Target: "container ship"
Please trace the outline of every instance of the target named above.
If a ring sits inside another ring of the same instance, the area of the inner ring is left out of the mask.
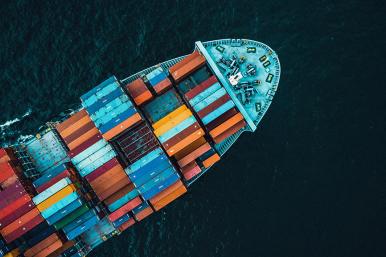
[[[197,41],[191,54],[169,60],[141,71],[121,80],[112,76],[81,96],[78,107],[45,124],[36,135],[27,140],[0,149],[0,256],[51,257],[59,256],[68,257],[85,256],[103,242],[121,233],[185,194],[190,185],[217,163],[243,132],[253,132],[267,110],[277,89],[280,76],[280,64],[276,53],[264,43],[246,39],[225,39],[205,42]]]

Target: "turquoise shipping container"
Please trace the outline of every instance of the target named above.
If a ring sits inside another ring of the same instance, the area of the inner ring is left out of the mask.
[[[77,192],[73,192],[51,206],[41,212],[41,215],[46,219],[60,210],[72,202],[78,199],[79,197],[78,193]]]
[[[59,221],[65,217],[69,214],[76,210],[77,208],[81,207],[83,203],[81,199],[77,199],[66,206],[64,207],[60,210],[46,219],[47,223],[51,225],[54,224]]]
[[[65,234],[68,240],[72,240],[86,231],[92,227],[97,223],[98,223],[99,219],[96,215],[88,220],[71,231]]]
[[[139,193],[137,189],[133,189],[133,190],[129,192],[129,193],[125,195],[121,198],[116,201],[108,206],[108,209],[111,211],[109,212],[113,212],[121,207],[125,204],[139,195]]]
[[[77,169],[81,170],[90,164],[99,159],[103,157],[107,152],[112,151],[112,146],[109,144],[105,144],[105,146],[101,148],[84,159],[78,163],[74,163]]]
[[[88,157],[95,153],[99,150],[107,146],[108,144],[106,140],[102,139],[100,140],[86,149],[82,152],[77,155],[71,159],[71,162],[75,165],[79,164],[80,162],[84,160]]]
[[[227,93],[225,89],[226,88],[221,88],[215,92],[200,102],[196,104],[193,108],[196,112],[198,112],[206,107]]]
[[[101,166],[115,157],[116,157],[116,154],[114,150],[112,150],[108,152],[100,158],[94,161],[89,163],[90,164],[80,170],[79,171],[80,175],[83,177],[89,174]]]
[[[118,88],[116,89],[100,99],[99,99],[94,103],[91,106],[87,106],[87,111],[91,117],[96,112],[105,106],[109,104],[114,100],[119,97],[123,95],[122,89],[120,88]]]
[[[142,192],[142,197],[146,200],[148,200],[152,198],[172,185],[178,180],[180,179],[180,176],[177,174],[179,173],[174,173],[164,179],[161,180],[155,185],[150,189],[143,193]]]
[[[166,142],[168,140],[176,135],[185,129],[192,125],[197,121],[193,115],[190,116],[190,117],[184,120],[180,123],[178,124],[174,127],[158,137],[159,141],[162,143]]]
[[[168,178],[170,176],[173,174],[176,174],[175,168],[171,167],[163,171],[154,178],[138,188],[139,192],[143,195],[145,192],[149,190],[153,187],[158,185]]]
[[[160,74],[164,72],[162,68],[163,67],[159,67],[155,69],[149,73],[145,76],[148,80],[150,80]]]
[[[216,82],[208,88],[203,91],[196,96],[190,100],[189,99],[189,103],[193,106],[200,102],[211,95],[212,94],[221,88],[222,88],[220,84],[217,82]]]
[[[64,227],[63,226],[63,231],[64,233],[68,233],[73,230],[78,226],[81,224],[82,224],[91,218],[97,215],[95,211],[96,210],[91,209],[89,210],[80,216],[75,219]]]
[[[121,94],[112,100],[112,101],[105,104],[103,104],[101,103],[98,110],[97,110],[91,115],[90,116],[92,120],[97,120],[102,118],[106,115],[113,110],[118,109],[121,105],[125,103],[127,105],[132,106],[132,104],[127,95],[124,95],[123,92]]]
[[[87,99],[91,97],[92,95],[96,94],[101,91],[102,91],[102,95],[104,94],[102,90],[108,86],[115,88],[119,85],[115,76],[111,76],[111,77],[101,83],[87,92],[88,93],[83,94],[80,98],[82,102],[82,104],[86,104],[84,105],[89,106],[93,103],[89,104],[87,103]]]
[[[34,187],[37,188],[43,185],[67,169],[67,166],[64,164],[60,164],[58,165],[57,165],[48,171],[45,172],[42,177],[39,178],[33,182]]]
[[[108,123],[112,120],[116,118],[120,115],[128,110],[133,109],[135,109],[134,108],[131,102],[123,102],[125,103],[121,103],[117,108],[113,109],[112,109],[108,112],[104,114],[102,113],[97,119],[93,119],[94,122],[97,127],[99,128]]]
[[[207,115],[203,118],[202,117],[202,122],[206,125],[221,115],[235,106],[234,102],[231,99],[224,104],[222,105],[218,108]]]
[[[68,178],[64,178],[42,192],[34,197],[32,199],[36,206],[42,202],[47,199],[51,196],[72,183],[70,179]]]

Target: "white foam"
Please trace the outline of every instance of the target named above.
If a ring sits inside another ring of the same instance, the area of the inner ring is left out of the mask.
[[[32,110],[30,109],[29,108],[25,114],[24,114],[19,118],[17,118],[7,121],[4,123],[0,125],[0,130],[3,130],[8,127],[16,123],[21,121],[23,119],[28,116],[32,113]]]

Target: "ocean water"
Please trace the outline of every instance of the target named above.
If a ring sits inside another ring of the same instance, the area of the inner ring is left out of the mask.
[[[212,1],[208,0],[172,1],[4,1],[0,5],[0,144],[9,144],[35,133],[42,124],[61,112],[78,104],[80,95],[113,73],[120,78],[162,61],[192,52],[194,42],[223,38],[248,38],[264,42],[278,53],[283,68],[279,89],[269,110],[254,134],[244,134],[217,165],[190,188],[190,192],[169,206],[96,249],[90,256],[255,256],[263,257],[318,256],[324,257],[361,256],[386,256],[386,243],[385,108],[386,86],[383,78],[385,66],[385,2],[372,0],[269,1],[251,0]]]

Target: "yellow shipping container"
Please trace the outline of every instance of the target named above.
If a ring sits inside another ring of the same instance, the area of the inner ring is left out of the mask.
[[[192,112],[188,109],[186,110],[185,110],[181,113],[176,115],[176,117],[174,114],[174,118],[171,119],[167,122],[162,125],[157,129],[154,132],[154,134],[158,137],[176,126],[183,121],[192,116]],[[173,113],[172,111],[171,115]]]
[[[18,248],[15,249],[8,253],[3,256],[5,257],[15,257],[19,256],[20,253]]]
[[[72,193],[76,190],[73,184],[67,186],[58,192],[48,198],[41,203],[37,205],[37,207],[39,210],[41,212],[48,208],[62,199]]]
[[[152,125],[153,128],[156,129],[160,128],[162,126],[171,120],[175,117],[179,115],[180,113],[184,112],[187,108],[187,106],[186,105],[182,105],[182,106],[178,108],[161,119],[153,124]]]

